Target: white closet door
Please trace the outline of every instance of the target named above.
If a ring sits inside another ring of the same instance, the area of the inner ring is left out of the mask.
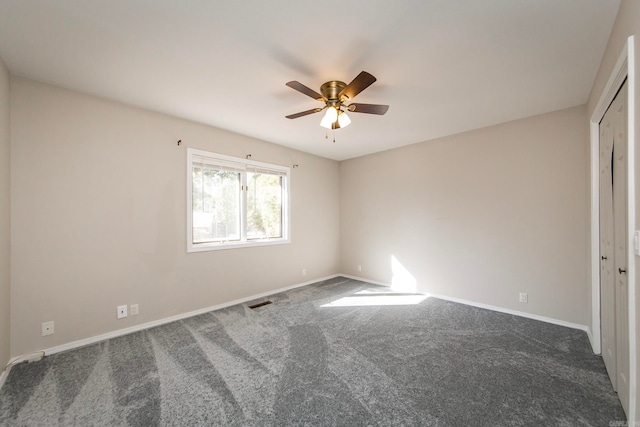
[[[601,259],[601,328],[604,362],[612,382],[624,409],[628,412],[629,398],[629,341],[627,261],[628,257],[627,190],[627,86],[625,82],[600,123],[600,209],[601,221],[600,225],[601,241],[600,245]]]

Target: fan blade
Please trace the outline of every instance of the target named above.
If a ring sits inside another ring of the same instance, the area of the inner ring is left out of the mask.
[[[347,107],[348,111],[352,112],[373,114],[380,115],[384,115],[388,111],[389,107],[388,105],[368,104],[356,103],[352,103]]]
[[[304,85],[296,81],[291,81],[286,84],[287,86],[304,94],[319,101],[326,101],[326,98],[320,94]]]
[[[338,98],[342,101],[353,99],[357,95],[376,81],[376,77],[365,71],[363,71],[350,83],[339,93]]]
[[[316,108],[314,109],[313,109],[297,113],[285,116],[286,118],[291,119],[299,118],[300,117],[315,113],[322,111],[323,108]]]

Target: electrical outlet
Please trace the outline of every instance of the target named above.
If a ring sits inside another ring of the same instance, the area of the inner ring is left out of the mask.
[[[120,305],[122,306],[117,306],[117,317],[118,319],[127,317],[128,315],[128,309],[127,305]]]
[[[139,313],[139,305],[137,304],[133,304],[129,306],[130,311],[130,315],[133,316],[138,315]]]
[[[522,303],[527,303],[528,301],[528,294],[523,292],[522,291],[519,295],[519,302]]]
[[[306,276],[307,271],[306,269],[302,269],[302,276]]]
[[[361,265],[357,265],[357,269],[359,273],[360,272],[362,271],[362,267]]]
[[[42,336],[45,336],[54,334],[54,321],[48,321],[50,322],[46,322],[42,323]]]

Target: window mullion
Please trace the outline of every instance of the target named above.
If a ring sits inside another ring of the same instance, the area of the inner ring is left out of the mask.
[[[241,216],[241,242],[246,243],[247,241],[247,174],[245,170],[239,173],[241,177],[240,194],[240,200],[241,206],[240,210]]]

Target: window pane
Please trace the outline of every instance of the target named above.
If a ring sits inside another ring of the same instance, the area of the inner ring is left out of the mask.
[[[238,172],[222,170],[207,166],[199,165],[193,165],[193,187],[192,202],[193,224],[193,243],[201,243],[206,242],[240,240],[240,201],[239,188],[240,176]]]
[[[282,214],[282,195],[283,187],[282,183],[283,177],[279,175],[260,172],[247,172],[247,183],[248,187],[247,198],[247,239],[278,238],[283,237]]]

